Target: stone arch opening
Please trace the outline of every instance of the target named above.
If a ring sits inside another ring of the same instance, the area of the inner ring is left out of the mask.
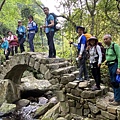
[[[14,66],[6,75],[4,78],[4,79],[8,79],[12,81],[14,83],[19,84],[22,76],[24,72],[28,67],[28,65],[26,64],[21,64]]]

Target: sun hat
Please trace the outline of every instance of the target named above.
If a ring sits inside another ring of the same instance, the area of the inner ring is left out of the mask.
[[[18,20],[18,22],[23,22],[20,20]]]
[[[93,36],[89,38],[88,41],[92,40],[96,40],[94,41],[98,42],[98,39],[95,37]]]
[[[84,32],[85,28],[86,27],[80,26],[76,26],[76,31],[77,33],[79,28],[83,30]]]

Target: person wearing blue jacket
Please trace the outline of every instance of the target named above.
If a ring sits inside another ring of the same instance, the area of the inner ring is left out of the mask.
[[[0,38],[2,42],[1,44],[1,48],[4,49],[4,54],[7,61],[9,58],[10,51],[9,47],[9,43],[7,39],[7,37],[3,37],[5,38]]]
[[[30,52],[34,52],[34,46],[33,41],[35,36],[36,24],[33,20],[33,16],[31,14],[28,18],[29,21],[27,26],[28,34],[28,40],[30,48]]]
[[[22,25],[22,21],[20,20],[18,20],[18,26],[16,32],[18,37],[18,41],[20,46],[20,49],[21,53],[25,51],[24,44],[26,37],[26,28]]]
[[[77,44],[70,41],[70,44],[73,44],[76,48],[77,46],[78,51],[77,56],[78,54],[79,68],[79,77],[76,79],[79,80],[81,82],[85,80],[89,80],[87,68],[86,63],[87,57],[86,53],[87,41],[86,37],[84,36],[84,32],[85,28],[81,26],[77,26],[76,29],[77,34],[78,32],[78,43]],[[84,73],[84,77],[83,79],[83,75]]]

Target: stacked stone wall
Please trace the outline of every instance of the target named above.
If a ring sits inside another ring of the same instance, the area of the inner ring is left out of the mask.
[[[76,115],[75,119],[81,120],[81,116],[85,118],[90,118],[96,120],[120,120],[120,106],[115,106],[109,105],[109,98],[113,97],[113,93],[111,92],[109,92],[109,88],[104,86],[105,85],[101,86],[101,90],[93,91],[90,89],[93,84],[94,80],[90,80],[88,83],[88,81],[82,82],[80,83],[76,81],[70,82],[67,84],[66,84],[65,88],[61,89],[61,91],[57,92],[58,98],[60,102],[61,110],[61,114],[66,115],[70,114],[74,114]]]

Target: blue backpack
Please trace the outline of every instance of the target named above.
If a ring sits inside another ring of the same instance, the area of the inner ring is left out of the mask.
[[[38,26],[36,22],[35,21],[36,24],[35,29],[35,33],[39,32],[38,31]],[[33,22],[32,25],[33,27]]]
[[[119,83],[120,83],[120,74],[117,74],[116,77],[116,82]]]

